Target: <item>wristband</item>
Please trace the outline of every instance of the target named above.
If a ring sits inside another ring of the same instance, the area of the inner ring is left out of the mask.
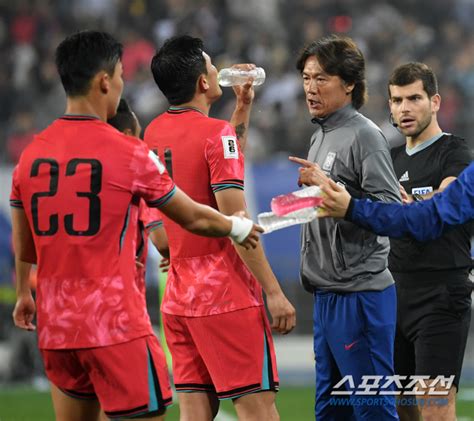
[[[245,240],[251,231],[253,226],[253,221],[247,218],[234,216],[230,216],[231,221],[232,223],[232,227],[230,232],[228,235],[231,239],[240,244]]]

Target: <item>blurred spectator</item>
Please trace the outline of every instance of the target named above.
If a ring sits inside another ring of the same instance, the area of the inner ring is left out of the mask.
[[[399,63],[413,60],[428,62],[437,73],[441,83],[443,106],[440,115],[443,127],[459,134],[474,145],[474,121],[471,116],[474,103],[474,0],[453,0],[447,8],[445,0],[401,0],[394,2],[371,0],[265,0],[251,3],[241,0],[80,0],[73,2],[66,0],[19,0],[0,3],[0,142],[4,161],[15,162],[24,145],[30,141],[32,132],[41,129],[62,111],[64,100],[53,64],[53,50],[65,34],[79,29],[96,28],[111,31],[124,43],[124,72],[127,94],[142,121],[146,124],[150,118],[165,109],[166,102],[154,86],[149,70],[150,58],[165,39],[177,34],[186,33],[203,38],[218,67],[223,67],[236,62],[252,61],[266,69],[267,82],[257,90],[248,154],[250,158],[264,159],[271,153],[301,154],[313,130],[312,124],[297,104],[301,80],[293,65],[298,49],[304,44],[331,32],[345,33],[356,40],[366,56],[369,94],[369,101],[362,112],[383,128],[387,137],[396,144],[401,138],[388,122],[386,76]],[[224,95],[223,101],[213,111],[214,117],[229,118],[229,111],[226,102],[232,100],[232,95]],[[25,102],[32,112],[25,113]]]
[[[11,132],[7,139],[7,151],[10,162],[17,163],[22,151],[33,139],[34,134],[38,131],[34,123],[34,115],[30,110],[26,110],[18,111],[14,116],[11,128]]]

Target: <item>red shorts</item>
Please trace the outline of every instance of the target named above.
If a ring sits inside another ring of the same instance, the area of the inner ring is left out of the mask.
[[[127,418],[161,411],[172,402],[172,397],[165,357],[156,337],[151,334],[125,343],[95,348],[64,350],[41,350],[47,376],[49,380],[66,394],[72,397],[80,399],[98,399],[103,410],[109,418]]]
[[[173,374],[176,390],[180,392],[189,392],[193,391],[215,393],[219,399],[236,398],[243,395],[263,391],[277,391],[279,386],[275,355],[270,326],[263,306],[259,306],[217,315],[198,317],[188,317],[163,314],[163,322],[168,346],[173,358]]]

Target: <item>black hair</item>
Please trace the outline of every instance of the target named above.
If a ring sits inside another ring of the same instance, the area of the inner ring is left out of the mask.
[[[423,89],[426,91],[429,98],[433,97],[434,95],[438,93],[438,84],[436,76],[432,69],[426,64],[418,62],[410,62],[397,67],[394,71],[393,71],[388,83],[388,89],[389,99],[391,96],[390,89],[390,85],[405,86],[413,83],[420,79],[423,85]]]
[[[196,82],[201,74],[207,74],[206,62],[203,53],[203,43],[201,39],[192,37],[187,35],[183,35],[166,40],[164,44],[154,56],[151,63],[151,70],[156,84],[163,93],[171,105],[179,105],[190,101],[194,96],[196,89]]]
[[[65,38],[59,45],[56,50],[55,61],[60,78],[67,95],[73,97],[87,94],[90,88],[91,81],[96,74],[102,70],[106,71],[109,75],[113,76],[116,64],[121,59],[123,46],[109,34],[104,32],[94,31],[81,31]]]
[[[135,133],[137,126],[137,121],[127,101],[122,97],[118,106],[116,115],[113,117],[107,120],[107,123],[111,125],[123,133],[127,128],[133,133]]]
[[[320,65],[327,74],[334,76],[339,76],[346,84],[354,84],[354,88],[352,92],[352,104],[355,109],[359,109],[363,106],[367,99],[367,92],[365,74],[365,60],[363,54],[352,39],[348,37],[333,34],[313,42],[304,47],[297,60],[296,67],[302,73],[307,59],[312,56],[316,57]]]

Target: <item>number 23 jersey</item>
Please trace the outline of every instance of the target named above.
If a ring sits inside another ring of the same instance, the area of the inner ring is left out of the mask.
[[[152,208],[164,204],[174,194],[175,186],[158,158],[139,140],[125,136],[112,127],[94,117],[64,116],[54,122],[34,139],[23,153],[13,175],[11,206],[24,209],[32,232],[36,249],[38,269],[37,300],[37,320],[40,349],[55,349],[95,347],[125,342],[152,332],[143,292],[137,287],[135,260],[137,233],[138,206],[141,196]]]

